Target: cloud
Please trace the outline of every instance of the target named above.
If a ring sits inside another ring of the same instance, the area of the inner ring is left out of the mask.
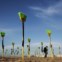
[[[47,16],[51,16],[57,14],[62,14],[62,1],[60,1],[60,2],[54,5],[50,6],[46,8],[42,8],[38,6],[31,6],[29,7],[30,9],[35,11],[36,13],[36,15],[40,15],[41,13],[41,16],[46,15]]]
[[[60,43],[57,41],[52,41],[51,44],[52,42],[53,47],[58,47],[59,46],[62,47],[61,44],[62,46],[62,43]],[[38,42],[34,43],[31,43],[31,47],[38,47],[42,45]],[[49,42],[44,42],[44,46],[47,46],[45,45],[49,46]]]
[[[0,28],[0,32],[3,32],[1,31],[6,32],[12,32],[14,30],[10,29],[5,28],[7,29],[4,28]]]
[[[55,8],[51,7],[43,9],[44,8],[36,7],[29,7],[33,10],[36,11],[39,16],[40,14],[43,15],[43,14],[46,15],[50,15],[48,16],[58,13],[58,12]]]
[[[30,6],[32,7],[28,7],[31,9],[37,11],[43,11],[43,9],[39,7],[38,7]]]
[[[9,46],[5,46],[5,49],[11,49],[12,47],[12,45],[7,45]],[[14,45],[15,50],[17,47],[21,47],[19,43],[18,45]]]
[[[21,50],[22,46],[21,44],[15,44],[14,47],[15,50],[18,46]],[[5,49],[11,49],[12,47],[12,45],[9,45],[5,46]],[[27,46],[27,42],[26,44],[24,46]],[[27,47],[25,47],[25,48],[26,48]]]
[[[49,6],[45,8],[37,6],[31,6],[28,8],[34,12],[35,13],[33,13],[36,18],[38,18],[42,19],[44,23],[45,23],[51,27],[53,27],[53,28],[61,31],[62,30],[61,25],[62,27],[62,21],[61,23],[62,17],[61,19],[62,15],[62,1],[59,2],[54,5],[50,6]]]
[[[15,28],[9,29],[11,28],[0,28],[0,33],[1,31],[8,32],[18,31],[20,29]]]
[[[9,34],[10,34],[21,31],[19,28],[0,28],[0,32],[5,32],[7,36]]]

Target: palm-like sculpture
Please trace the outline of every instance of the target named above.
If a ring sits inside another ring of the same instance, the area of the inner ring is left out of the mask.
[[[5,54],[7,54],[8,50],[7,48],[5,51]]]
[[[48,38],[49,36],[50,46],[50,52],[52,58],[53,56],[53,50],[51,42],[51,30],[47,30]]]
[[[26,15],[24,13],[20,12],[18,12],[19,17],[22,23],[22,62],[24,62],[24,23],[26,20]]]
[[[13,50],[11,47],[11,55],[12,57]]]
[[[41,50],[43,53],[43,42],[41,42]]]
[[[29,56],[29,45],[27,45],[28,53],[28,58]]]
[[[28,47],[28,56],[30,59],[30,43],[31,39],[29,37],[28,40],[29,45],[27,45]]]
[[[0,34],[2,38],[2,57],[4,57],[4,42],[5,32],[0,32]]]
[[[38,47],[38,54],[40,58],[40,47]]]
[[[59,55],[61,55],[60,46],[59,47]]]
[[[19,47],[17,47],[17,56],[19,53]]]
[[[12,43],[13,53],[14,55],[14,47],[15,43],[13,41]]]

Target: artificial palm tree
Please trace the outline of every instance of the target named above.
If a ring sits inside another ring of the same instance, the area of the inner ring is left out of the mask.
[[[29,37],[28,40],[28,44],[29,42],[28,49],[28,56],[30,59],[30,43],[31,39]]]
[[[0,32],[0,34],[2,38],[2,57],[4,57],[4,42],[5,32]]]
[[[53,56],[53,50],[51,40],[51,30],[47,30],[48,38],[49,36],[50,46],[50,54],[52,58]]]
[[[27,44],[27,49],[29,49],[29,44],[28,46]],[[28,58],[29,56],[29,50],[28,51]]]
[[[38,47],[38,54],[40,58],[40,47]]]
[[[41,50],[43,53],[43,42],[41,42]]]
[[[8,50],[9,49],[6,49],[5,54],[7,54]]]
[[[12,47],[11,49],[11,56],[12,54]]]
[[[59,47],[59,55],[61,55],[60,46]]]
[[[14,47],[15,43],[13,41],[12,43],[13,53],[14,55]]]
[[[19,47],[17,47],[17,56],[19,53]]]
[[[24,62],[24,23],[26,20],[26,15],[24,13],[20,12],[18,12],[19,17],[22,23],[22,62]]]

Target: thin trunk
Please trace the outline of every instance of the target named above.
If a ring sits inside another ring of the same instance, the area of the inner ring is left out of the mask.
[[[24,22],[22,22],[22,62],[24,62]]]
[[[14,44],[13,46],[13,56],[14,54]]]
[[[59,56],[61,57],[60,47],[59,50]]]
[[[2,37],[2,57],[4,57],[4,37]]]
[[[53,57],[53,50],[51,42],[51,36],[49,37],[50,41],[50,56]]]
[[[30,58],[30,43],[29,41],[28,53],[28,57]]]

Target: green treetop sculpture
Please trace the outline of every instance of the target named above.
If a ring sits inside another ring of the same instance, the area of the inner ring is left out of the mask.
[[[4,57],[4,42],[5,32],[0,32],[0,36],[2,37],[2,57]]]
[[[20,12],[18,12],[19,17],[22,23],[22,62],[24,62],[24,22],[26,21],[26,17],[27,17],[24,13]]]
[[[29,45],[27,46],[29,46],[28,49],[28,58],[30,58],[30,43],[31,39],[29,37],[28,40]]]
[[[51,42],[51,37],[52,31],[48,29],[49,30],[46,30],[47,33],[49,38],[50,44],[50,56],[53,57],[54,56],[53,51],[52,45]]]

